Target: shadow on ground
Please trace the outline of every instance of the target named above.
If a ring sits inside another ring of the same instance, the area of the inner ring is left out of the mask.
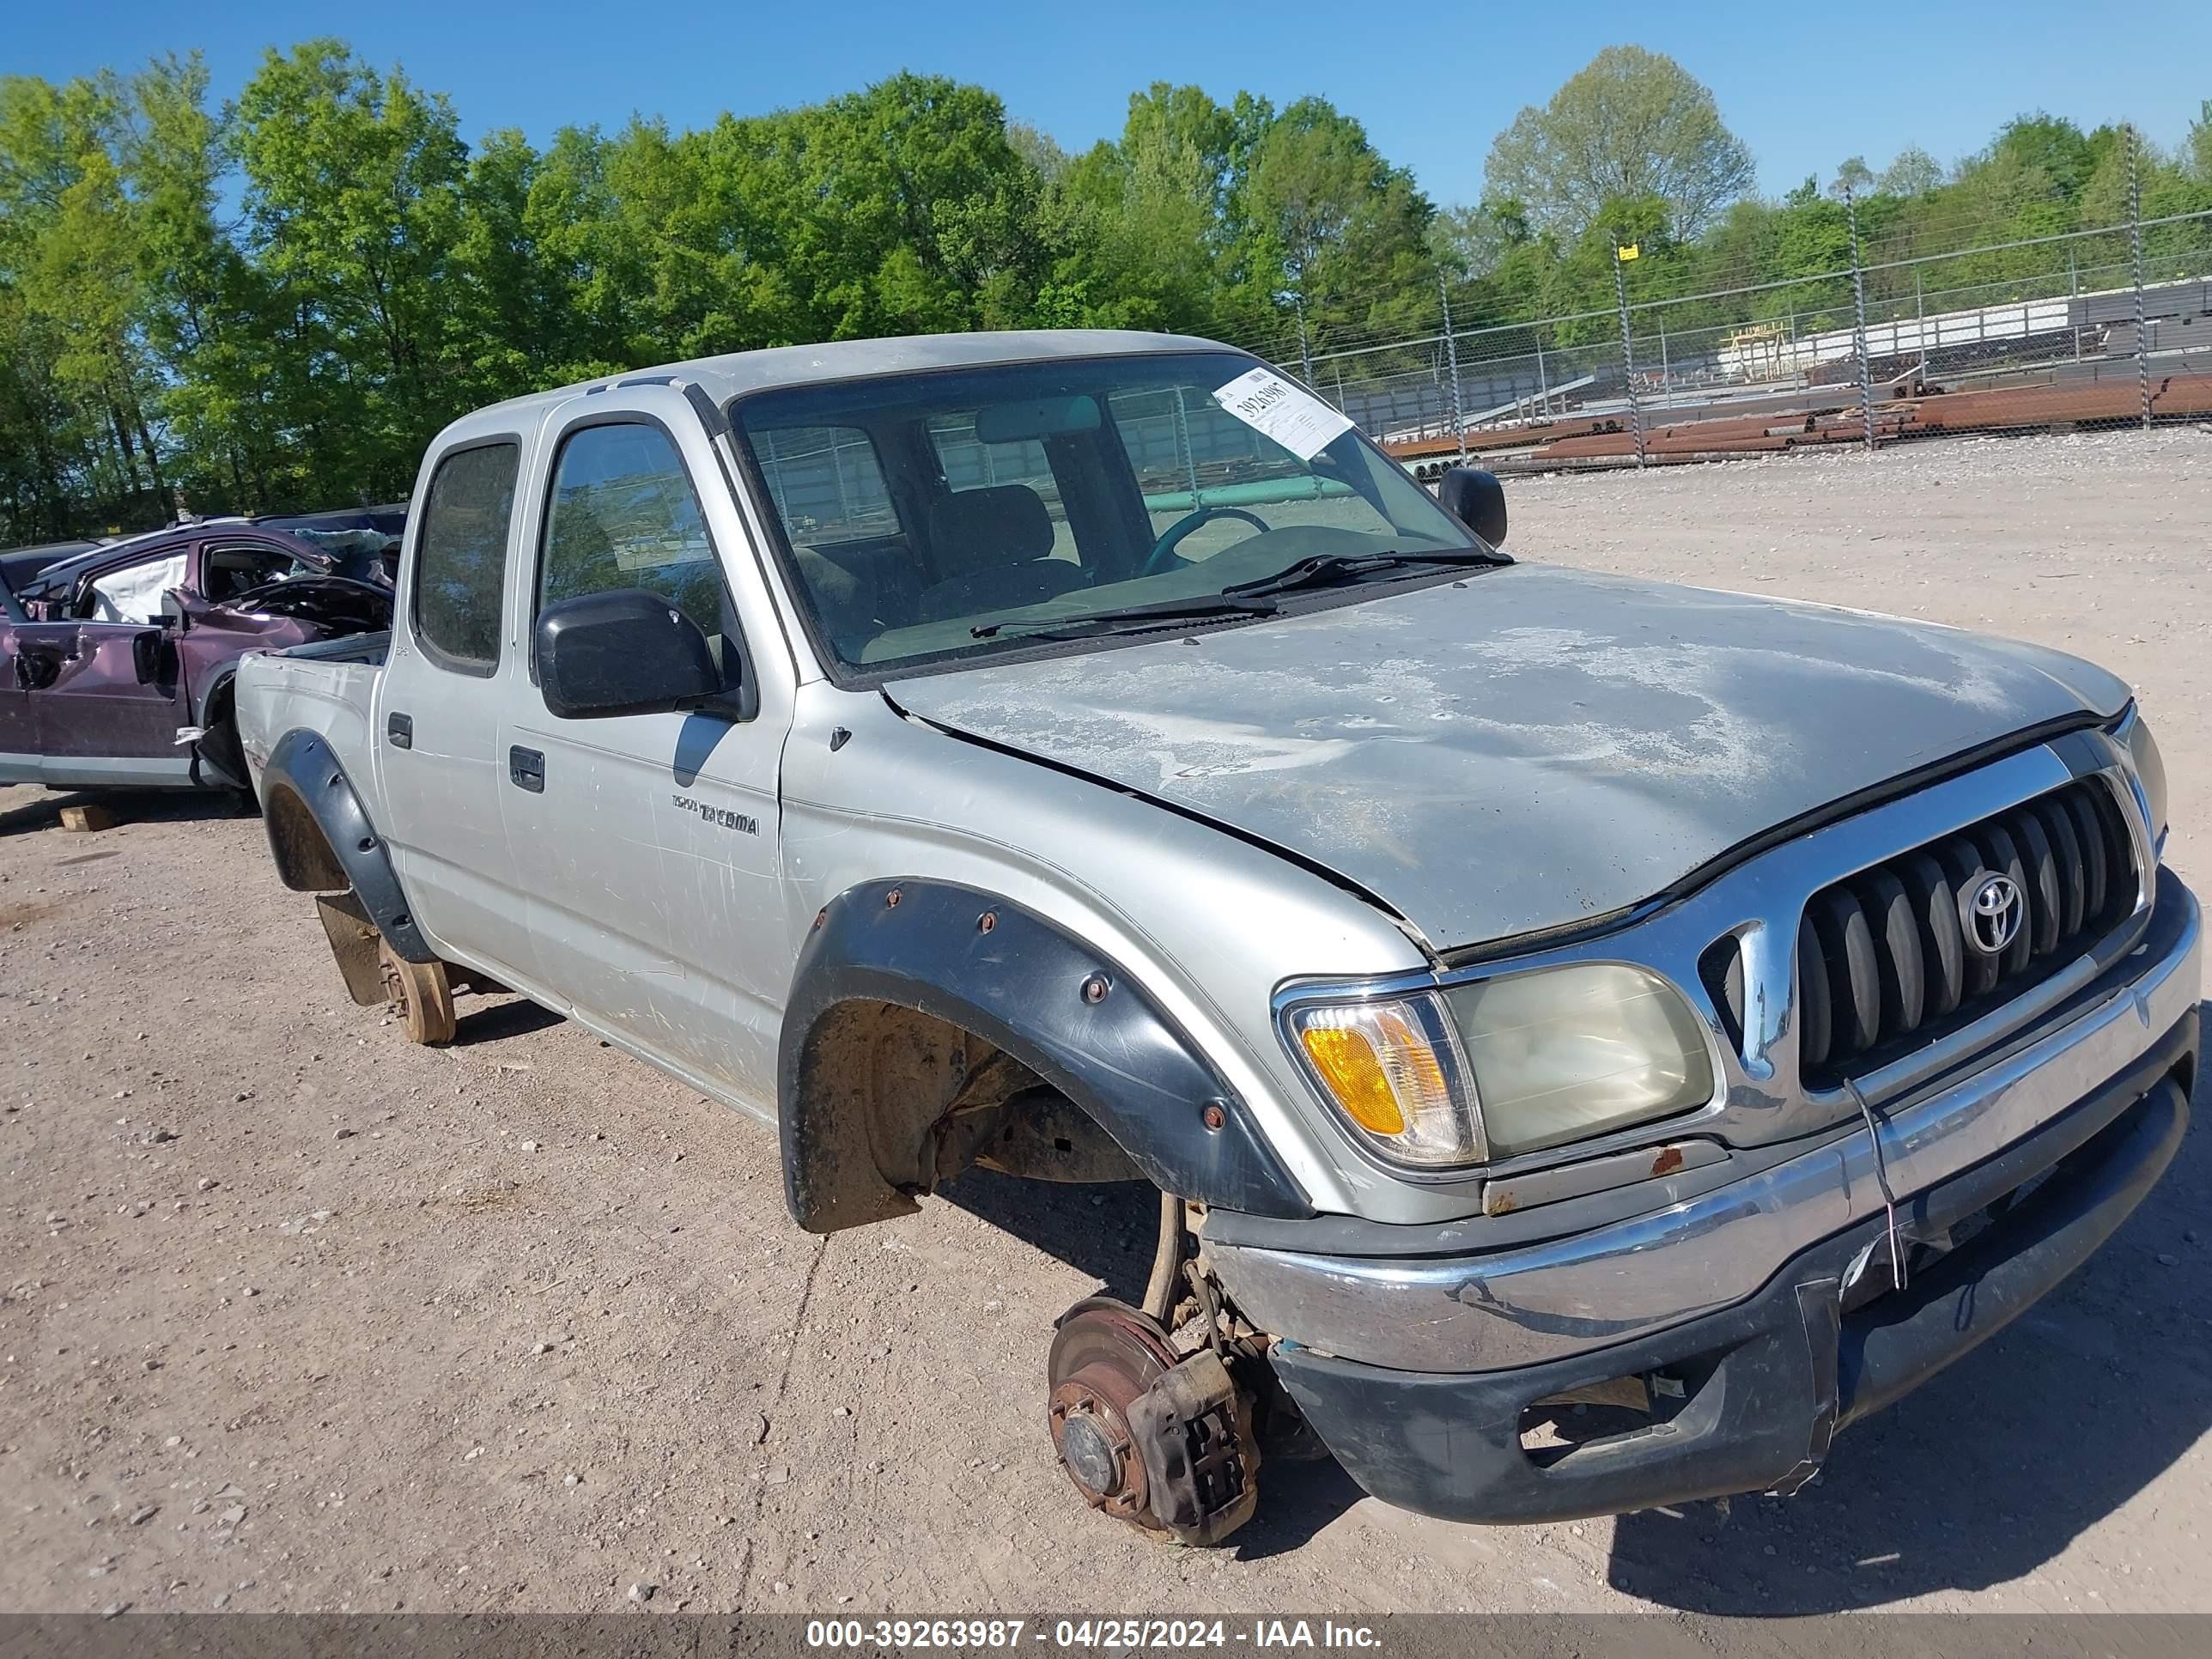
[[[562,1024],[563,1017],[524,997],[513,995],[495,1001],[471,998],[460,1003],[451,1046],[460,1048],[515,1037]]]
[[[114,814],[118,830],[136,822],[184,822],[238,817],[243,813],[242,798],[234,792],[210,790],[139,791],[117,790],[46,790],[27,784],[0,789],[0,836],[55,829],[60,809],[66,806],[100,805]],[[101,832],[89,832],[82,837],[88,852],[96,847]]]
[[[1145,1182],[1079,1185],[1029,1181],[978,1168],[969,1170],[938,1192],[939,1196],[1101,1282],[1098,1293],[1136,1304],[1142,1301],[1157,1240],[1159,1201],[1157,1189]]]
[[[2135,1214],[2086,1266],[2005,1331],[1886,1412],[1838,1436],[1819,1480],[1788,1500],[1754,1497],[1623,1516],[1615,1524],[1608,1579],[1613,1589],[1682,1611],[1723,1615],[1802,1615],[1876,1606],[1944,1590],[1978,1590],[2033,1574],[2164,1473],[2212,1427],[2212,1091],[2200,1079],[2192,1103],[2196,1119],[2167,1174]]]

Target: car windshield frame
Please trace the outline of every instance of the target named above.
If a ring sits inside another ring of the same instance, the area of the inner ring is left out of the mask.
[[[743,489],[766,534],[768,547],[821,671],[842,690],[871,690],[890,684],[1012,661],[1072,655],[1270,620],[1270,613],[1174,617],[1124,629],[1085,629],[1084,611],[1121,609],[1148,599],[1200,600],[1218,595],[1218,587],[1149,593],[1134,580],[1122,579],[1112,597],[1097,588],[1097,602],[1060,613],[1030,605],[1004,606],[916,625],[957,626],[963,641],[951,648],[857,662],[840,652],[754,445],[757,430],[850,426],[855,415],[918,405],[916,392],[938,381],[973,383],[1006,377],[1011,404],[1035,399],[1022,381],[1040,373],[1078,379],[1148,368],[1164,375],[1175,365],[1195,370],[1191,381],[1224,386],[1251,370],[1277,371],[1234,348],[1195,343],[1188,348],[1029,357],[841,376],[749,390],[732,396],[722,405]],[[1402,567],[1375,572],[1375,580],[1285,592],[1271,616],[1292,616],[1364,602],[1410,587],[1467,578],[1469,564],[1417,562],[1428,551],[1494,552],[1353,424],[1318,449],[1334,470],[1356,453],[1376,490],[1403,489],[1401,508],[1418,498],[1431,516],[1427,534],[1397,531],[1409,560]],[[1230,571],[1219,585],[1295,564],[1298,557],[1289,551],[1261,569]],[[969,637],[969,623],[1014,623],[984,637]],[[1353,488],[1386,524],[1396,524],[1355,482]],[[894,497],[900,539],[908,538],[907,515]],[[1069,631],[1048,638],[1038,630],[1062,622]],[[948,398],[939,410],[963,408]],[[763,411],[775,418],[751,425]]]

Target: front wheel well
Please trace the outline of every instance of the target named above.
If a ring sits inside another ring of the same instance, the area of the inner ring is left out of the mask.
[[[787,1193],[794,1218],[809,1231],[827,1232],[913,1212],[916,1198],[978,1164],[1024,1178],[1077,1182],[1141,1180],[1146,1174],[1103,1126],[1030,1066],[987,1037],[945,1018],[890,1001],[858,997],[831,1005],[814,1021],[801,1046],[793,1087],[783,1103]]]
[[[1114,1146],[1156,1187],[1202,1203],[1273,1217],[1311,1214],[1310,1204],[1223,1073],[1134,976],[1075,932],[1007,898],[952,883],[915,877],[878,879],[849,888],[823,907],[801,949],[784,1012],[777,1077],[787,1200],[800,1224],[823,1233],[906,1212],[934,1180],[941,1155],[989,1144],[966,1118],[1020,1101],[990,1158],[1036,1172]],[[1036,1138],[1026,1131],[1041,1121],[1060,1127]],[[1002,1139],[1011,1120],[1018,1146]]]

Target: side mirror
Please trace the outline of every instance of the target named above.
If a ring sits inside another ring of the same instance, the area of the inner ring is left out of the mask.
[[[1505,542],[1508,527],[1507,507],[1501,483],[1495,475],[1485,470],[1466,466],[1453,466],[1444,472],[1438,484],[1437,497],[1441,505],[1485,542],[1496,548]]]
[[[581,596],[548,605],[539,615],[534,636],[536,662],[546,708],[556,717],[575,719],[665,712],[692,707],[721,695],[722,674],[702,630],[666,598],[632,587]]]

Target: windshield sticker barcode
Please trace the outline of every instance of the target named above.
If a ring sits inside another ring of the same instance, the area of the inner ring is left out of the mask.
[[[1309,459],[1354,425],[1349,417],[1267,368],[1255,368],[1213,392],[1213,398],[1224,410],[1302,459]]]

